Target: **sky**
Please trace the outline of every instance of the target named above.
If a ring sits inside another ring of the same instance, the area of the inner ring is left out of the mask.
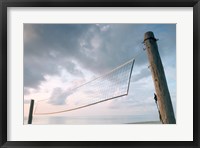
[[[145,120],[159,120],[157,108],[153,98],[155,91],[149,65],[146,51],[144,50],[145,46],[143,45],[144,33],[148,31],[153,31],[156,38],[159,39],[157,42],[165,73],[175,114],[176,112],[176,24],[24,24],[24,116],[27,116],[29,107],[30,99],[34,99],[36,101],[47,99],[51,101],[53,106],[58,107],[66,102],[67,98],[71,94],[70,90],[106,73],[133,58],[136,57],[132,73],[130,86],[128,96],[122,97],[108,101],[86,108],[74,111],[51,115],[52,116],[100,116],[129,115],[137,117],[140,116]],[[45,107],[43,109],[49,110],[52,108]]]

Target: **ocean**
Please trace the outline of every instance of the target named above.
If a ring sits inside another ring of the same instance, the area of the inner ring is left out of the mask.
[[[114,115],[110,116],[33,116],[33,119],[32,124],[41,125],[58,124],[77,125],[99,125],[118,124],[161,124],[159,120],[158,122],[158,119],[152,119],[152,117],[150,116],[145,116],[145,119],[143,116],[121,115]],[[24,117],[24,124],[27,124],[27,117]]]

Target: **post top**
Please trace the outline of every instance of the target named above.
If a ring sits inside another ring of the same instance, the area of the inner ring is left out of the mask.
[[[154,36],[154,33],[151,31],[149,31],[145,33],[144,37],[144,41],[149,39],[153,39],[156,40]]]

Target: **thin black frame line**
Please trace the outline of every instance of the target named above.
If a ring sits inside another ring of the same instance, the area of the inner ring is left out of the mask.
[[[123,0],[125,1],[119,0],[75,0],[26,0],[28,1],[20,0],[2,0],[4,4],[4,5],[8,6],[17,7],[86,7],[84,6],[91,7],[193,7],[199,0],[155,0]]]
[[[2,37],[1,42],[2,40],[1,51],[1,82],[1,89],[0,94],[1,98],[0,99],[2,104],[1,105],[1,119],[0,123],[1,127],[1,135],[2,137],[0,143],[1,145],[6,142],[7,142],[7,12],[7,8],[3,6],[2,2],[1,4],[1,18],[2,22],[1,27]],[[4,23],[3,24],[3,19],[6,22]],[[5,11],[6,13],[4,13]]]
[[[1,137],[0,141],[0,145],[2,145],[5,140],[4,141],[5,137],[3,134],[6,132],[4,132],[1,130],[3,127],[3,111],[2,107],[3,103],[2,96],[2,88],[3,82],[1,82],[0,85],[0,106],[1,104],[0,109],[1,107],[0,112],[0,129],[1,127],[0,132],[0,139]],[[0,82],[2,79],[2,68],[3,66],[2,61],[4,60],[1,60],[2,58],[3,40],[2,42],[3,35],[1,33],[0,36]],[[0,13],[2,14],[2,4],[0,4]],[[2,23],[0,23],[0,32],[2,32]],[[2,20],[2,16],[1,14],[0,16],[0,20]],[[7,132],[5,133],[7,134]],[[5,136],[7,137],[7,135]]]
[[[1,63],[0,70],[1,83],[0,85],[1,89],[0,94],[0,103],[1,107],[0,112],[1,119],[0,124],[0,147],[19,147],[23,146],[28,147],[35,147],[50,146],[54,147],[65,146],[71,146],[75,147],[90,146],[97,147],[101,146],[108,147],[117,146],[122,147],[126,146],[137,147],[159,147],[163,146],[172,148],[173,147],[200,147],[199,126],[200,120],[198,115],[200,114],[200,109],[198,108],[199,102],[198,100],[199,96],[198,87],[199,89],[199,79],[198,77],[200,72],[199,65],[200,59],[198,59],[199,55],[200,41],[200,17],[200,4],[199,0],[163,0],[162,2],[159,0],[132,0],[124,1],[118,0],[105,2],[105,0],[99,0],[95,2],[91,2],[90,0],[84,2],[81,0],[67,0],[69,1],[61,0],[58,1],[54,0],[27,0],[26,2],[22,0],[6,0],[0,2],[1,14],[0,18],[1,20],[1,38],[0,65]],[[193,19],[193,33],[194,31],[193,38],[194,36],[193,45],[194,43],[193,52],[194,57],[193,62],[194,82],[193,86],[194,86],[193,92],[195,97],[193,101],[194,108],[193,112],[194,120],[193,122],[195,130],[193,132],[194,138],[193,142],[183,141],[173,141],[168,142],[156,141],[149,142],[145,141],[144,142],[132,141],[123,142],[119,141],[118,142],[106,141],[99,142],[93,141],[93,142],[63,141],[59,142],[53,141],[52,142],[46,141],[26,141],[7,141],[7,7],[66,7],[87,7],[103,7],[101,6],[110,7],[139,7],[137,6],[146,7],[152,7],[150,6],[159,7],[193,7]]]
[[[193,8],[193,56],[194,54],[193,61],[193,97],[198,97],[195,99],[193,98],[193,128],[197,130],[193,130],[193,134],[194,142],[197,143],[198,146],[200,146],[200,130],[199,126],[200,122],[200,108],[199,109],[198,104],[200,107],[199,95],[199,86],[200,82],[199,78],[200,70],[199,66],[200,64],[200,44],[200,2],[198,2]]]

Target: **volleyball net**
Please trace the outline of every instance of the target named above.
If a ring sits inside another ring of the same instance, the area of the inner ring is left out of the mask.
[[[104,75],[101,76],[75,88],[70,90],[67,90],[65,96],[66,94],[65,100],[60,104],[56,104],[50,99],[43,100],[36,102],[36,106],[34,112],[35,116],[36,115],[55,114],[58,113],[66,112],[83,108],[113,99],[127,95],[128,95],[129,88],[130,84],[131,76],[135,60],[136,59],[132,59],[127,62],[123,64],[112,70]],[[59,101],[60,98],[55,98],[53,99]]]

